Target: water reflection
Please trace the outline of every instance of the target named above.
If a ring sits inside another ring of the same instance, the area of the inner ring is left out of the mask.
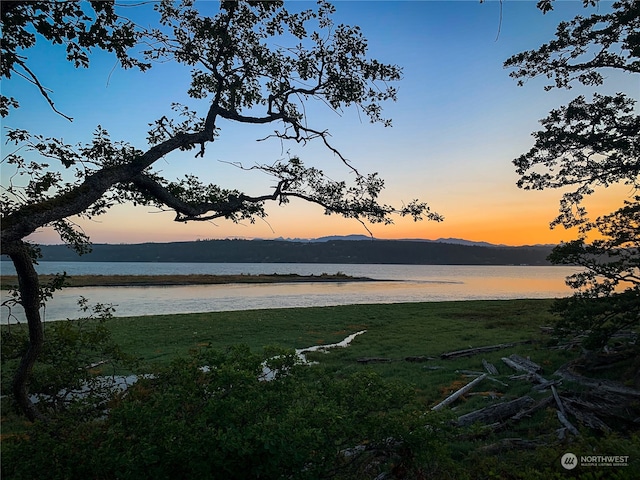
[[[389,303],[483,299],[548,298],[567,296],[571,291],[564,283],[564,277],[575,272],[575,268],[555,267],[488,267],[377,265],[338,265],[339,269],[330,269],[325,265],[311,265],[311,272],[303,273],[310,267],[296,263],[297,270],[292,273],[309,274],[332,273],[340,271],[351,275],[385,279],[394,281],[320,283],[252,284],[147,287],[101,287],[67,288],[57,294],[43,312],[46,321],[78,317],[77,300],[80,295],[89,299],[91,303],[110,303],[116,305],[116,316],[126,316],[274,308],[321,306],[372,303]],[[291,266],[261,264],[262,273],[291,273]],[[6,324],[8,310],[3,307],[1,321]],[[14,309],[14,314],[23,322],[22,312]],[[2,300],[6,299],[6,292],[2,292]],[[142,272],[138,263],[138,273]]]

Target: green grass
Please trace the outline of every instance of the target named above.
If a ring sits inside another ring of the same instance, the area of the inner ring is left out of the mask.
[[[553,319],[547,311],[550,304],[549,300],[511,300],[507,301],[479,301],[393,304],[259,310],[114,318],[107,323],[114,339],[124,350],[147,362],[166,362],[195,348],[206,346],[221,348],[240,343],[248,344],[252,349],[259,349],[266,345],[276,345],[288,348],[301,348],[319,344],[334,343],[359,330],[367,330],[367,333],[356,338],[349,348],[321,357],[348,363],[362,356],[383,356],[396,360],[412,355],[436,356],[447,351],[493,344],[534,339],[540,339],[539,326],[549,324]]]
[[[577,354],[545,348],[549,339],[538,327],[551,324],[555,318],[548,312],[552,300],[506,300],[362,305],[308,308],[278,309],[112,318],[106,323],[116,344],[139,361],[138,373],[149,371],[156,365],[165,364],[196,349],[209,347],[223,349],[236,344],[245,344],[257,351],[268,345],[293,349],[338,342],[356,331],[367,330],[356,338],[347,349],[332,349],[329,353],[311,353],[307,357],[339,375],[362,370],[374,371],[385,377],[414,384],[429,405],[436,403],[452,389],[469,380],[457,370],[483,371],[482,358],[494,364],[503,376],[514,373],[499,359],[512,353],[530,357],[545,368],[544,374],[549,374]],[[500,351],[458,359],[442,360],[440,354],[455,350],[520,341],[533,342]],[[381,357],[389,359],[389,363],[363,364],[357,361],[363,357]],[[430,357],[426,362],[409,362],[404,359],[409,356]],[[484,389],[500,391],[501,387],[498,383],[482,385]],[[516,387],[510,389],[509,396],[520,392]],[[526,391],[530,385],[523,383],[522,389]]]
[[[540,326],[552,324],[553,318],[548,311],[552,300],[509,300],[392,304],[261,310],[120,318],[111,319],[107,324],[117,344],[140,360],[143,372],[153,364],[163,364],[194,349],[208,347],[221,349],[243,342],[256,351],[269,344],[289,348],[299,348],[338,342],[350,334],[362,330],[368,331],[359,336],[345,349],[334,349],[327,353],[312,353],[307,357],[339,375],[361,370],[375,371],[384,377],[414,383],[427,404],[435,404],[461,383],[470,380],[457,370],[483,371],[482,359],[492,362],[504,377],[515,373],[501,362],[501,357],[514,353],[529,357],[546,368],[544,373],[551,373],[575,354],[544,348],[549,338],[540,331]],[[440,354],[454,350],[528,340],[532,344],[518,345],[505,350],[451,360],[440,360]],[[508,397],[526,393],[531,385],[523,381],[520,387],[510,384]],[[381,357],[389,359],[390,363],[362,364],[357,361],[363,357]],[[498,391],[506,389],[497,383],[485,383],[481,389]],[[432,358],[426,362],[406,362],[407,356],[423,356]],[[470,408],[484,399],[475,398],[470,401]]]

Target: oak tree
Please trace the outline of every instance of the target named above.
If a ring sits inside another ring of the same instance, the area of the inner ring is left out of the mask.
[[[320,0],[316,8],[292,12],[279,1],[221,1],[215,15],[203,15],[193,0],[165,1],[155,4],[155,26],[142,28],[119,14],[119,6],[113,2],[2,2],[2,77],[24,77],[60,113],[39,71],[29,64],[28,52],[40,41],[65,45],[67,60],[79,67],[89,67],[92,48],[113,52],[123,67],[146,70],[156,62],[175,62],[191,69],[189,96],[200,105],[197,109],[173,103],[172,111],[151,122],[147,145],[135,146],[123,141],[113,141],[106,130],[98,126],[91,142],[78,146],[20,129],[7,129],[6,138],[16,148],[2,160],[17,171],[3,187],[2,202],[1,253],[10,256],[18,273],[20,300],[28,321],[30,343],[12,385],[15,398],[31,420],[40,415],[28,396],[28,377],[44,341],[39,310],[42,298],[34,265],[38,250],[24,239],[41,227],[53,226],[63,240],[81,252],[87,251],[89,239],[70,221],[72,216],[91,217],[104,213],[109,207],[126,201],[174,210],[176,222],[203,221],[221,218],[236,222],[264,217],[266,201],[286,203],[294,197],[323,206],[326,212],[362,221],[391,223],[393,214],[435,220],[442,218],[418,199],[398,208],[377,201],[385,183],[375,174],[361,174],[329,140],[329,131],[307,116],[307,103],[320,103],[335,111],[354,106],[373,123],[391,124],[382,114],[382,103],[397,99],[392,83],[400,79],[401,68],[368,57],[368,43],[359,27],[333,23],[334,6]],[[275,179],[273,189],[260,196],[205,183],[187,172],[182,180],[165,179],[153,165],[164,157],[180,151],[191,151],[206,163],[223,121],[259,125],[273,124],[275,139],[296,144],[320,141],[331,155],[343,162],[354,175],[353,183],[329,179],[318,167],[306,166],[296,155],[286,160],[256,162],[252,169],[261,170]],[[2,97],[2,116],[8,116],[20,99]],[[28,160],[23,152],[39,156],[38,161]]]
[[[621,91],[612,96],[595,92],[590,100],[582,94],[567,104],[551,111],[541,122],[543,129],[532,134],[535,140],[533,148],[513,161],[520,178],[517,185],[528,190],[565,189],[560,201],[559,214],[551,226],[577,227],[579,238],[557,246],[549,258],[554,264],[579,265],[584,270],[567,278],[567,284],[575,290],[573,297],[557,301],[555,309],[561,316],[558,326],[560,333],[586,335],[585,347],[603,348],[612,336],[621,330],[640,325],[640,158],[640,119],[637,108],[637,90],[629,95]],[[505,62],[505,66],[513,69],[510,75],[522,85],[526,79],[542,76],[552,81],[544,89],[562,88],[569,89],[575,84],[596,87],[603,85],[609,72],[614,71],[636,76],[640,73],[640,3],[636,0],[621,0],[612,4],[611,11],[573,19],[559,24],[554,39],[537,49],[514,55]],[[592,219],[584,205],[584,199],[599,189],[618,184],[627,185],[630,195],[614,212]],[[539,7],[545,12],[553,8],[552,1],[539,1]],[[596,2],[584,1],[585,7]]]

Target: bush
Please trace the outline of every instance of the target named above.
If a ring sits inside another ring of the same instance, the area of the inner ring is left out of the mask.
[[[295,365],[295,353],[269,349],[262,355],[253,354],[248,347],[238,346],[223,352],[205,350],[176,361],[168,368],[142,380],[112,401],[108,416],[99,420],[78,420],[70,417],[35,426],[27,438],[14,438],[3,445],[4,478],[72,478],[167,479],[220,478],[228,479],[267,478],[375,478],[380,472],[391,471],[397,476],[417,478],[450,466],[446,459],[440,416],[423,414],[415,403],[413,389],[385,381],[370,372],[339,378],[331,377],[320,368]],[[265,358],[269,358],[270,368],[278,373],[272,381],[262,380]]]
[[[81,309],[88,315],[83,319],[51,322],[45,325],[45,340],[43,349],[34,367],[30,381],[29,390],[40,411],[48,416],[66,414],[95,416],[103,414],[106,403],[112,395],[114,382],[113,373],[124,368],[133,368],[135,362],[121,351],[113,341],[105,322],[112,317],[113,307],[100,304],[90,308],[85,299],[80,299]],[[2,342],[1,357],[2,371],[1,375],[3,392],[11,392],[11,384],[15,370],[29,344],[27,329],[19,325],[2,330]]]

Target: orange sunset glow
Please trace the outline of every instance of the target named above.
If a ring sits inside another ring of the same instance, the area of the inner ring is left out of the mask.
[[[134,243],[184,241],[219,238],[271,239],[279,237],[309,239],[330,235],[371,234],[378,239],[424,239],[455,238],[509,245],[555,244],[575,238],[576,233],[559,227],[550,230],[549,224],[557,213],[559,192],[530,192],[520,191],[520,197],[514,196],[513,202],[500,206],[489,198],[479,199],[474,206],[447,204],[443,210],[437,210],[445,216],[445,221],[439,223],[427,221],[415,222],[407,218],[398,218],[393,225],[365,224],[367,228],[355,220],[324,215],[321,207],[298,202],[282,207],[271,205],[267,208],[269,216],[263,220],[258,219],[255,224],[248,223],[236,224],[223,220],[211,222],[178,223],[173,221],[174,214],[170,212],[160,212],[144,207],[118,206],[94,221],[78,221],[84,230],[95,243]],[[627,194],[624,185],[601,192],[587,203],[591,212],[595,215],[608,214],[620,204],[620,198]],[[45,229],[31,236],[34,241],[45,244],[60,243],[54,231]]]

